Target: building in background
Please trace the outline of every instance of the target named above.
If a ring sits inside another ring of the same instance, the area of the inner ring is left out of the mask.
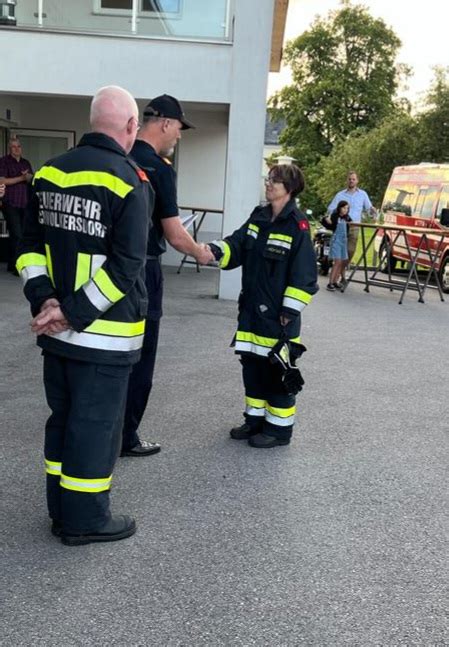
[[[271,159],[276,160],[281,151],[281,147],[279,140],[280,135],[286,124],[285,120],[271,121],[268,113],[267,112],[266,117],[263,154],[261,187],[260,190],[261,199],[264,199],[265,191],[264,179],[268,172]]]
[[[0,26],[0,58],[3,62],[0,101],[0,142],[5,142],[9,132],[17,133],[23,142],[24,154],[36,168],[44,161],[75,144],[82,133],[87,130],[90,98],[100,86],[119,84],[134,94],[141,108],[153,97],[166,92],[179,98],[197,129],[184,134],[175,161],[178,177],[179,205],[219,210],[225,213],[206,216],[200,238],[206,239],[233,231],[248,215],[259,199],[264,137],[268,70],[279,71],[288,0],[258,0],[256,9],[253,0],[43,0],[17,0],[14,26],[10,20]],[[238,272],[220,273],[218,293],[222,298],[236,298],[240,283]],[[179,263],[179,257],[174,252],[166,255],[166,262]]]

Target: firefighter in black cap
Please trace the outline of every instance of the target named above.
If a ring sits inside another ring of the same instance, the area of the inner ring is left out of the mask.
[[[266,182],[267,206],[255,208],[248,220],[230,236],[209,244],[221,269],[228,270],[242,266],[242,289],[239,299],[238,328],[235,337],[235,352],[241,356],[245,394],[245,424],[232,429],[230,435],[234,440],[247,440],[252,447],[267,448],[289,444],[295,417],[295,395],[301,388],[303,381],[294,363],[304,349],[300,342],[301,313],[318,290],[316,259],[311,240],[308,221],[299,211],[294,199],[305,187],[301,170],[293,165],[277,165],[270,169]]]
[[[148,310],[146,314],[146,328],[141,359],[133,368],[129,382],[122,442],[122,456],[139,457],[151,455],[160,451],[160,444],[139,438],[138,431],[152,387],[158,340],[160,319],[162,314],[163,280],[160,262],[161,256],[166,250],[166,239],[177,251],[193,256],[200,264],[206,264],[215,259],[206,245],[197,243],[182,225],[177,204],[176,175],[169,159],[183,131],[195,127],[186,118],[178,99],[165,94],[151,100],[144,110],[141,128],[131,153],[132,157],[147,174],[155,192],[155,202],[153,214],[153,227],[149,234],[146,265],[146,284],[148,295]]]

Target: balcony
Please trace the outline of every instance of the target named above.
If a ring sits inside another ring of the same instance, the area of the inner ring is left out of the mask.
[[[75,2],[68,0],[17,0],[15,8],[15,25],[12,29],[30,29],[100,35],[148,38],[228,42],[232,40],[232,23],[231,6],[233,0],[81,0]]]

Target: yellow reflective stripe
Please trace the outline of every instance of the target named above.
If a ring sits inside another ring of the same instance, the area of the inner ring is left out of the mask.
[[[296,406],[293,406],[288,408],[284,408],[274,407],[267,404],[265,408],[271,414],[281,418],[287,418],[294,415],[296,411]]]
[[[266,401],[264,400],[253,398],[246,396],[245,399],[245,403],[250,406],[256,408],[265,408]]]
[[[104,295],[111,303],[115,303],[126,295],[118,289],[109,277],[105,270],[101,267],[97,272],[93,278],[93,280],[97,286]]]
[[[47,266],[47,262],[46,258],[43,254],[33,253],[26,253],[19,256],[16,263],[17,270],[20,272],[27,266]]]
[[[283,241],[291,243],[293,241],[293,237],[291,236],[281,234],[271,233],[268,238],[269,239],[274,239]]]
[[[144,333],[145,327],[145,320],[131,323],[105,320],[101,319],[98,319],[82,331],[87,333],[87,332],[106,335],[122,337],[131,337],[141,335]]]
[[[252,223],[249,223],[248,228],[249,229],[255,231],[255,232],[259,232],[259,226],[256,225]]]
[[[253,333],[241,331],[238,330],[236,333],[236,340],[250,342],[261,346],[270,347],[274,346],[279,340],[277,339],[260,336]],[[289,340],[295,343],[300,343],[300,336]]]
[[[61,474],[62,464],[61,462],[56,462],[45,459],[45,469],[46,473],[59,476]]]
[[[302,290],[289,286],[288,286],[284,292],[284,296],[290,297],[301,301],[304,303],[309,304],[312,299],[312,295]]]
[[[79,252],[77,255],[77,260],[75,282],[75,291],[79,289],[83,285],[90,279],[91,268],[91,264],[92,256],[89,254]]]
[[[221,269],[225,269],[229,263],[231,258],[231,249],[229,245],[226,241],[222,241],[223,248],[222,246],[223,255],[219,262],[219,266]]]
[[[100,479],[82,479],[69,476],[66,475],[61,472],[60,486],[73,491],[96,493],[109,490],[112,482],[112,475],[108,477]]]
[[[128,193],[132,191],[134,187],[128,184],[121,179],[109,173],[101,171],[82,171],[67,173],[61,170],[51,166],[43,166],[40,170],[36,172],[33,182],[37,179],[44,179],[61,188],[69,188],[77,186],[97,186],[106,188],[121,198],[125,198]]]
[[[236,336],[236,340],[241,341],[245,341],[254,343],[263,346],[272,348],[271,347],[277,343],[278,339],[268,338],[264,337],[248,332],[237,331]]]
[[[46,256],[46,262],[48,270],[48,273],[52,284],[55,285],[53,275],[53,268],[51,255],[50,248],[48,244],[45,244]]]

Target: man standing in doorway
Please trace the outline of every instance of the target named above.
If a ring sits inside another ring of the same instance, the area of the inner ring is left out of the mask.
[[[179,252],[192,256],[202,265],[214,261],[214,257],[207,246],[197,243],[182,225],[177,204],[176,174],[168,158],[172,155],[183,130],[195,127],[186,119],[181,105],[177,99],[165,94],[152,99],[144,109],[143,124],[130,155],[147,174],[155,192],[155,202],[153,214],[153,227],[149,234],[146,267],[146,284],[149,302],[144,340],[141,359],[134,367],[130,377],[123,433],[122,456],[138,457],[151,455],[160,451],[160,444],[139,439],[137,431],[143,417],[151,390],[157,349],[160,319],[162,314],[163,280],[160,262],[160,257],[166,250],[166,241]]]
[[[340,201],[347,201],[350,207],[349,212],[350,217],[353,222],[361,222],[363,211],[368,211],[375,219],[377,215],[377,211],[373,206],[367,193],[358,187],[358,174],[354,171],[349,171],[347,177],[347,187],[336,194],[327,208],[328,217],[336,208]],[[350,227],[348,237],[348,266],[354,254],[357,244],[359,232],[359,228],[355,227]]]
[[[30,162],[22,157],[22,148],[19,139],[13,136],[9,139],[8,154],[0,159],[0,185],[5,184],[6,192],[2,199],[4,216],[8,227],[9,237],[7,271],[17,275],[15,266],[17,258],[17,247],[23,231],[24,216],[29,198],[29,189],[28,184],[32,181],[33,173]]]

